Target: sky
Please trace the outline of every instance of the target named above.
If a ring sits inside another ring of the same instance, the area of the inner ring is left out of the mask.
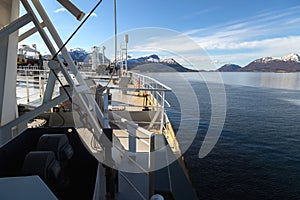
[[[162,57],[174,57],[177,61],[186,66],[194,66],[207,69],[219,67],[228,63],[232,63],[244,66],[256,59],[269,56],[279,57],[294,53],[300,54],[300,0],[235,0],[154,0],[150,1],[142,0],[117,0],[117,28],[120,35],[118,42],[122,42],[122,37],[126,32],[129,36],[128,53],[133,57],[155,53]],[[70,42],[68,43],[67,48],[82,48],[90,52],[92,47],[105,45],[108,50],[107,55],[113,54],[113,38],[114,31],[113,0],[104,0]],[[80,23],[55,0],[40,0],[64,42],[68,38]],[[49,52],[39,36],[36,34],[21,42],[21,44],[37,44],[37,48],[43,54]],[[72,0],[73,3],[86,13],[90,12],[98,0]],[[29,28],[29,24],[21,32]],[[26,12],[21,7],[21,13]]]

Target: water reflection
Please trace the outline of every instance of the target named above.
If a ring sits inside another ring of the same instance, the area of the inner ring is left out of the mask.
[[[282,89],[300,90],[300,73],[273,73],[241,72],[224,72],[226,73],[221,73],[224,83],[230,85],[235,85],[255,87],[262,87]],[[193,79],[198,81],[200,80],[209,82],[220,83],[218,77],[219,77],[218,73],[214,72],[203,72],[199,73],[184,73],[185,76],[189,77],[189,80]]]

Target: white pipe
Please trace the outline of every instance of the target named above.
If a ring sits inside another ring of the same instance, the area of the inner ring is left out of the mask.
[[[84,17],[85,13],[84,13],[75,6],[71,1],[67,0],[56,0],[64,7],[73,15],[80,21]]]

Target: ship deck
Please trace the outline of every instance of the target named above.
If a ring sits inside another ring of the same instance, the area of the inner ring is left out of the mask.
[[[161,194],[169,199],[173,199],[185,195],[190,195],[191,199],[195,198],[193,190],[190,185],[186,170],[183,166],[183,162],[180,158],[181,152],[174,132],[168,118],[164,112],[164,92],[169,90],[162,88],[156,88],[158,84],[156,82],[144,84],[135,84],[126,77],[124,81],[120,80],[117,84],[108,84],[107,91],[110,95],[106,110],[108,115],[109,125],[112,129],[112,145],[111,154],[114,166],[118,170],[119,176],[118,180],[119,184],[119,189],[118,198],[123,199],[148,199],[149,195],[149,187],[154,187],[155,193]],[[41,79],[37,82],[23,78],[19,83],[17,88],[19,104],[26,104],[33,107],[36,107],[42,104],[43,91],[46,87],[45,82]],[[101,145],[100,138],[91,129],[82,127],[77,129],[80,138],[86,148],[98,161],[103,162],[106,158],[105,147]],[[55,91],[55,95],[59,95],[59,87],[57,83]],[[160,163],[168,163],[170,163],[160,170]],[[169,161],[170,157],[174,157],[175,161],[171,164]],[[106,85],[108,79],[104,80],[100,85]],[[100,84],[99,77],[96,78],[95,82]],[[61,113],[61,116],[68,116],[67,113]],[[149,172],[157,168],[154,173]],[[186,186],[181,186],[182,182]],[[175,157],[179,158],[177,162]],[[111,83],[116,82],[114,79]],[[155,150],[155,154],[151,153]]]

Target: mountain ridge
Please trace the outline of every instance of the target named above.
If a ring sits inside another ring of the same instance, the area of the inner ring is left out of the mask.
[[[137,58],[129,58],[127,62],[129,71],[130,70],[134,70],[144,72],[170,72],[174,71],[179,72],[187,72],[191,71],[190,69],[186,68],[181,65],[175,60],[172,58],[167,58],[163,59],[159,58],[159,56],[155,54],[153,54],[149,56],[145,56]]]
[[[300,57],[297,53],[292,53],[285,56],[279,57],[263,57],[255,60],[244,66],[243,67],[235,64],[226,64],[218,68],[216,71],[223,72],[300,72]],[[153,55],[138,57],[140,58],[133,58],[129,56],[127,61],[129,70],[134,70],[142,72],[170,72],[174,71],[181,72],[188,72],[199,71],[186,68],[178,63],[175,59],[171,58],[161,58],[155,54],[151,54]],[[90,53],[81,48],[73,48],[69,50],[69,52],[74,61],[79,62],[90,63]],[[105,63],[109,63],[109,59],[105,58]],[[99,58],[102,58],[102,55],[99,51]]]
[[[300,72],[300,57],[297,53],[293,53],[279,58],[267,57],[260,58],[253,61],[243,67],[231,69],[229,66],[233,64],[228,64],[224,65],[217,70],[215,71],[230,72]]]
[[[234,64],[226,64],[222,66],[218,69],[217,70],[217,71],[222,72],[229,72],[236,71],[242,68],[241,66]]]
[[[132,58],[128,56],[127,64],[128,66],[128,70],[134,70],[142,72],[175,72],[173,71],[180,72],[188,72],[193,70],[184,67],[178,63],[175,59],[171,58],[159,58],[159,56],[155,54],[150,55],[137,58]],[[69,52],[73,60],[77,62],[82,62],[88,64],[90,64],[91,54],[92,53],[88,52],[81,48],[73,48],[69,50]],[[105,57],[105,63],[110,63],[109,59]],[[102,56],[102,55],[99,51],[99,57],[101,60]],[[63,59],[63,57],[60,53],[59,57]]]

